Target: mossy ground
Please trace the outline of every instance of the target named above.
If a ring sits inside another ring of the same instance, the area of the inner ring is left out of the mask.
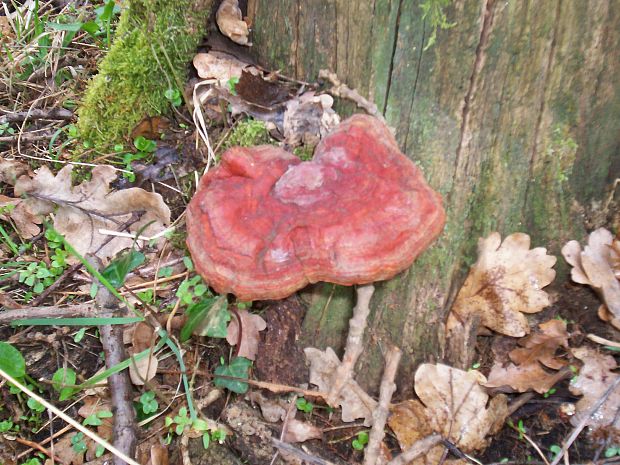
[[[104,151],[109,147],[124,140],[143,117],[158,115],[170,111],[171,105],[164,92],[169,89],[183,89],[189,63],[206,28],[206,22],[212,0],[180,0],[173,2],[162,0],[130,0],[122,12],[115,39],[108,53],[99,66],[99,72],[90,82],[79,110],[78,128],[82,139],[90,142],[97,151]]]

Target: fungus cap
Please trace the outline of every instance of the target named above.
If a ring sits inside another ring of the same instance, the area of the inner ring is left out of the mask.
[[[210,286],[220,293],[232,293],[242,300],[281,299],[312,282],[324,281],[344,285],[362,284],[388,279],[411,265],[415,259],[441,233],[446,219],[440,196],[429,187],[418,168],[401,152],[387,126],[375,118],[356,114],[341,124],[317,145],[313,160],[304,162],[288,152],[275,146],[233,147],[223,154],[221,164],[203,177],[187,211],[188,244],[196,269]]]

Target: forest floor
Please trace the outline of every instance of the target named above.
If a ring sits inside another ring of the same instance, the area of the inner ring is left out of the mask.
[[[448,334],[473,332],[475,345],[463,349],[475,362],[461,370],[438,363],[423,363],[416,376],[416,399],[388,392],[398,377],[387,369],[383,380],[387,398],[377,402],[352,380],[330,405],[326,399],[335,382],[330,377],[340,362],[315,348],[314,359],[298,344],[306,302],[297,294],[279,301],[244,302],[214,293],[196,272],[186,245],[185,212],[205,168],[217,163],[228,147],[280,144],[307,161],[317,141],[339,124],[326,92],[343,95],[334,75],[321,84],[301,83],[225,55],[202,55],[207,64],[194,60],[187,89],[170,89],[168,116],[147,115],[124,140],[101,154],[79,136],[76,109],[109,44],[118,14],[113,2],[77,8],[27,1],[20,9],[0,12],[0,465],[99,464],[137,445],[134,464],[347,463],[620,464],[620,375],[615,370],[620,346],[614,310],[620,309],[620,241],[605,229],[598,229],[589,235],[589,250],[575,244],[563,254],[574,269],[556,276],[552,269],[556,261],[542,249],[530,249],[528,236],[516,233],[503,239],[491,234],[480,242],[480,253],[488,255],[473,266],[448,320]],[[468,294],[468,287],[491,289],[495,298],[508,292],[516,295],[499,309],[481,293]],[[281,116],[294,107],[295,127],[282,127]],[[345,93],[372,114],[372,106],[354,91]],[[203,92],[192,99],[192,86],[204,82]],[[189,110],[199,104],[205,124]],[[472,301],[479,294],[479,313],[472,313]],[[417,461],[402,460],[403,450]]]

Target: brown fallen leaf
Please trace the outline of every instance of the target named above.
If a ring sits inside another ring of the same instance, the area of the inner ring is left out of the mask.
[[[557,373],[545,371],[541,365],[557,371],[568,363],[556,357],[556,351],[561,347],[568,349],[568,335],[565,322],[553,319],[539,325],[541,330],[519,340],[520,347],[511,351],[509,356],[513,363],[509,363],[505,366],[496,361],[490,371],[486,385],[488,387],[499,387],[508,386],[519,393],[534,390],[540,393],[544,393],[551,389],[555,383],[559,381]]]
[[[259,332],[265,330],[267,325],[264,319],[258,315],[250,313],[246,310],[237,310],[236,314],[238,315],[241,325],[241,337],[239,341],[239,321],[234,316],[231,320],[227,328],[227,334],[226,339],[229,344],[234,345],[240,344],[237,351],[238,356],[247,358],[251,360],[255,360],[258,349],[260,336]]]
[[[542,289],[553,281],[556,273],[552,268],[556,261],[554,256],[547,255],[545,248],[530,249],[530,238],[527,234],[515,233],[507,236],[502,244],[500,233],[494,232],[489,237],[478,240],[478,259],[471,269],[468,276],[455,301],[447,322],[447,330],[457,332],[465,320],[473,315],[479,315],[483,326],[508,336],[519,337],[528,334],[530,330],[527,320],[522,313],[537,313],[550,304],[549,296]]]
[[[363,418],[365,425],[369,426],[372,422],[372,414],[377,404],[354,380],[349,380],[340,393],[336,404],[341,407],[342,421],[347,422],[354,421],[359,418]],[[315,385],[323,392],[330,392],[334,370],[342,364],[332,348],[328,347],[325,351],[314,348],[308,348],[304,349],[306,358],[310,364],[310,383]]]
[[[222,34],[228,37],[234,42],[241,45],[252,45],[248,41],[249,29],[247,23],[242,18],[242,13],[238,4],[238,0],[223,0],[218,9],[216,15],[216,22]]]
[[[426,410],[423,404],[417,400],[408,400],[395,405],[391,410],[391,414],[388,420],[388,424],[396,436],[401,449],[405,451],[418,441],[428,436],[434,432],[432,429],[426,416]],[[441,445],[437,445],[429,450],[425,455],[409,463],[409,465],[430,465],[439,463],[443,454],[445,448]]]
[[[583,419],[585,415],[590,415],[590,411],[599,400],[620,375],[611,371],[618,367],[613,356],[600,354],[596,350],[586,347],[572,349],[573,355],[584,363],[577,378],[570,384],[569,388],[572,393],[584,396],[576,403],[576,414],[570,419],[573,425],[579,424]],[[587,419],[586,424],[594,431],[600,432],[611,439],[611,443],[617,443],[620,439],[620,419],[617,414],[620,407],[620,388],[616,388],[596,412]]]
[[[15,195],[27,197],[20,201],[11,213],[11,218],[16,221],[15,213],[23,208],[30,214],[39,217],[54,213],[54,226],[80,254],[95,253],[102,259],[111,257],[121,250],[131,247],[133,243],[133,238],[115,237],[104,245],[109,236],[101,233],[100,229],[117,230],[119,226],[129,221],[134,213],[140,218],[130,226],[129,231],[134,232],[141,231],[142,236],[152,236],[163,231],[164,227],[170,223],[170,211],[159,194],[148,192],[140,188],[133,188],[110,192],[110,184],[116,177],[116,172],[112,167],[103,165],[93,168],[91,180],[73,187],[71,179],[72,165],[62,168],[55,177],[47,167],[41,167],[33,178],[26,176],[20,177],[15,186]]]
[[[507,397],[501,394],[490,399],[482,385],[486,382],[486,378],[480,373],[474,370],[468,372],[456,369],[446,365],[438,364],[422,364],[416,372],[414,386],[416,393],[425,407],[425,415],[431,430],[440,434],[457,445],[462,451],[467,452],[484,449],[488,443],[485,437],[498,431],[502,426],[507,415]]]
[[[19,177],[28,173],[29,169],[27,165],[19,161],[15,160],[8,160],[4,158],[0,157],[0,183],[5,183],[14,186],[16,181]]]
[[[194,56],[193,60],[193,64],[197,71],[199,76],[204,79],[214,79],[218,81],[220,85],[226,87],[230,79],[240,79],[244,68],[249,65],[241,61],[231,55],[221,52],[211,51],[207,53],[199,53]]]
[[[29,239],[39,234],[40,229],[39,225],[43,222],[40,218],[29,210],[26,203],[21,199],[17,199],[5,196],[0,194],[0,219],[4,221],[12,220],[20,236],[25,239]]]
[[[576,241],[570,241],[562,249],[562,254],[568,263],[572,266],[571,275],[573,281],[591,286],[594,290],[600,294],[612,316],[610,321],[613,326],[620,330],[620,282],[616,276],[614,267],[620,262],[620,241],[616,240],[610,232],[604,228],[599,228],[591,233],[588,238],[588,243],[582,251],[580,244]]]
[[[129,367],[129,374],[132,383],[137,386],[142,386],[155,377],[158,367],[159,360],[154,354],[145,357],[138,360],[134,360],[132,364]]]
[[[286,442],[296,443],[299,442],[304,442],[311,439],[322,439],[322,431],[316,426],[310,423],[291,418],[286,424],[286,429],[282,440]]]
[[[565,321],[557,319],[552,319],[539,325],[540,331],[521,339],[518,344],[522,346],[510,352],[510,357],[513,362],[519,365],[531,364],[539,362],[549,368],[557,370],[567,365],[567,362],[556,357],[556,351],[561,347],[568,349],[568,334]]]

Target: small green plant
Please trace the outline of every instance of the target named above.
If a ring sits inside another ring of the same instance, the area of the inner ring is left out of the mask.
[[[212,297],[208,292],[208,288],[199,275],[196,275],[191,278],[183,280],[177,290],[176,295],[181,301],[182,304],[189,305],[196,303],[198,299],[205,297]]]
[[[620,446],[614,445],[609,447],[605,450],[604,455],[607,458],[611,458],[616,456],[620,456]]]
[[[549,447],[550,452],[554,455],[552,455],[552,459],[554,459],[562,452],[562,448],[558,445],[554,444]]]
[[[308,401],[303,397],[301,397],[296,400],[296,405],[297,409],[305,413],[310,413],[313,411],[314,407],[313,403]]]
[[[166,99],[170,101],[171,105],[176,108],[182,105],[183,101],[181,92],[178,89],[174,88],[175,89],[171,88],[165,91],[164,95]]]
[[[182,435],[184,430],[187,428],[197,432],[202,433],[202,440],[204,449],[208,449],[211,441],[216,441],[221,444],[223,443],[226,437],[226,433],[221,430],[210,431],[207,422],[199,418],[194,419],[193,422],[189,417],[186,407],[182,407],[174,418],[168,417],[165,418],[165,426],[169,428],[170,433],[174,432],[177,435]],[[171,436],[169,435],[167,442],[171,441]]]
[[[106,0],[103,5],[95,9],[95,19],[90,21],[82,22],[69,17],[58,18],[67,22],[48,22],[47,26],[54,30],[67,31],[63,41],[63,48],[68,46],[75,36],[78,31],[83,30],[104,48],[109,48],[111,41],[111,36],[113,31],[112,24],[114,17],[120,13],[120,7],[115,4],[114,0]]]
[[[557,390],[556,388],[551,388],[543,394],[543,396],[545,399],[554,394]]]
[[[352,440],[352,444],[351,442],[353,448],[358,451],[362,451],[368,443],[369,439],[369,437],[368,432],[364,431],[362,431],[357,434],[356,438]]]
[[[52,385],[53,389],[59,393],[59,400],[62,401],[69,399],[75,392],[73,386],[76,384],[77,376],[74,370],[70,368],[59,368],[54,374],[52,378]]]
[[[144,414],[148,414],[155,413],[159,406],[157,401],[155,398],[155,393],[152,391],[148,391],[143,393],[140,397],[139,401],[141,406],[142,411]]]
[[[109,418],[113,416],[112,412],[106,410],[102,410],[94,413],[88,416],[82,421],[85,426],[99,426],[103,424],[102,419]]]
[[[234,379],[222,378],[218,376],[235,377],[233,378],[247,379],[252,361],[243,357],[236,357],[228,364],[222,364],[215,369],[215,376],[214,383],[216,387],[226,388],[227,389],[238,394],[244,394],[248,389],[248,384],[240,380]]]
[[[237,95],[236,86],[239,82],[239,77],[234,76],[230,78],[227,82],[230,93],[235,96]]]
[[[20,464],[23,465],[41,465],[42,463],[39,457],[33,457]]]
[[[146,159],[151,157],[157,148],[157,143],[153,140],[147,139],[143,136],[139,136],[134,139],[133,145],[137,151],[135,153],[127,152],[122,154],[122,160],[125,166],[126,173],[125,171],[122,175],[131,182],[135,182],[135,173],[133,172],[132,163],[136,161]],[[123,145],[118,144],[114,146],[114,150],[118,153],[122,152],[124,149]]]
[[[78,432],[73,436],[71,438],[71,443],[73,451],[79,454],[84,452],[87,450],[87,446],[84,438],[85,438],[83,433],[82,432]]]
[[[0,433],[18,432],[19,430],[19,425],[14,424],[13,421],[7,419],[7,420],[0,421]]]
[[[11,127],[10,128],[10,123],[6,122],[1,124],[0,125],[0,136],[7,135],[11,135],[15,134],[15,129]]]
[[[508,426],[518,432],[519,436],[519,440],[523,440],[525,435],[527,431],[525,427],[522,419],[520,419],[516,426],[514,423],[510,418],[507,422]]]

